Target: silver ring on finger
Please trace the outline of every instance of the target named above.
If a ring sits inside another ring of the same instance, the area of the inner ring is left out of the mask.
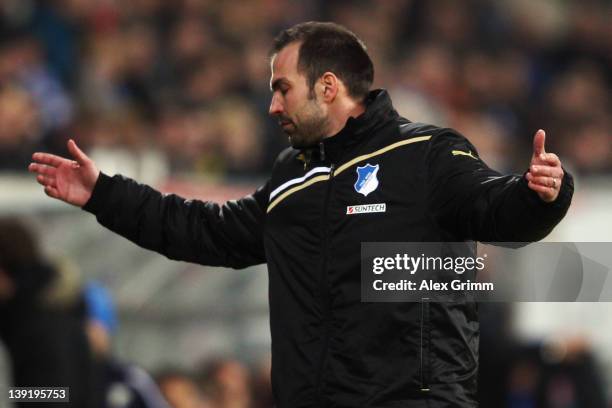
[[[556,178],[552,178],[552,185],[553,189],[556,189],[557,185],[557,183]]]

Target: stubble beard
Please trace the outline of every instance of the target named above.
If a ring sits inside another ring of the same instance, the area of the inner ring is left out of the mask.
[[[313,99],[302,110],[301,114],[296,114],[296,119],[287,130],[284,130],[288,137],[290,143],[294,148],[299,149],[313,146],[325,137],[326,130],[328,123],[328,119],[320,108]]]

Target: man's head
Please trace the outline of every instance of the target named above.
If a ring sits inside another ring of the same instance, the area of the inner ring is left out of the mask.
[[[269,113],[277,118],[284,131],[289,137],[291,144],[297,148],[313,145],[330,134],[335,114],[350,102],[361,103],[366,96],[373,81],[373,65],[363,43],[350,30],[333,23],[308,22],[299,24],[281,32],[275,40],[272,52],[272,74],[270,84],[273,93]]]

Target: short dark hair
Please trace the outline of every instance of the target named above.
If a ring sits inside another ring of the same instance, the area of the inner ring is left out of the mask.
[[[8,272],[15,268],[25,265],[31,266],[32,264],[36,264],[42,262],[42,254],[40,250],[38,240],[28,226],[20,219],[7,216],[2,216],[0,219],[0,268],[5,268]]]
[[[373,64],[366,50],[365,44],[352,32],[339,24],[328,22],[314,22],[310,21],[298,24],[281,32],[275,39],[271,54],[276,54],[288,45],[295,42],[301,42],[298,60],[298,71],[305,74],[310,89],[312,90],[316,81],[327,71],[333,72],[345,85],[350,96],[356,99],[363,99],[369,91],[373,81],[374,75]]]

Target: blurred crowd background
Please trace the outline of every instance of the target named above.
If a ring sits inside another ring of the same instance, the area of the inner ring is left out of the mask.
[[[129,152],[139,158],[143,151],[156,151],[161,174],[194,173],[252,178],[265,175],[278,151],[287,144],[274,123],[266,117],[270,97],[267,52],[277,31],[302,20],[332,20],[348,26],[364,39],[376,65],[375,86],[389,89],[399,111],[409,119],[454,127],[469,137],[494,166],[502,170],[521,169],[528,163],[531,138],[538,127],[548,130],[548,148],[562,155],[567,166],[581,173],[604,173],[612,171],[611,123],[612,33],[610,3],[606,1],[517,0],[337,1],[244,0],[240,1],[188,0],[135,0],[124,3],[117,0],[3,0],[0,4],[0,167],[23,171],[34,148],[63,153],[66,139],[72,137],[89,150],[96,148],[113,158]]]
[[[299,0],[0,0],[0,216],[20,215],[26,223],[10,218],[0,220],[0,254],[10,254],[11,263],[0,263],[0,336],[6,349],[5,375],[0,369],[0,385],[27,378],[27,367],[75,387],[75,398],[103,395],[108,407],[169,405],[178,408],[271,408],[265,267],[234,273],[168,262],[105,233],[87,216],[47,202],[32,178],[22,178],[33,151],[41,150],[66,155],[65,142],[72,137],[107,173],[122,172],[163,189],[219,201],[248,192],[269,173],[275,157],[288,143],[267,112],[270,99],[268,51],[274,36],[282,29],[304,20],[331,20],[345,25],[363,38],[375,63],[375,87],[388,88],[398,111],[408,119],[456,128],[471,140],[488,163],[499,171],[523,172],[530,161],[532,136],[539,127],[547,130],[547,150],[559,154],[580,185],[596,179],[609,180],[612,165],[612,3],[602,0],[387,0],[381,1]],[[611,311],[602,306],[597,312],[574,317],[601,328],[599,348],[591,346],[594,340],[576,335],[549,341],[542,337],[527,342],[510,329],[517,310],[503,305],[483,307],[483,407],[537,408],[604,407],[612,366],[612,328],[600,320]],[[610,213],[609,183],[592,193],[576,192],[577,215]],[[559,240],[606,237],[605,219],[588,219],[585,223],[560,229]],[[564,319],[556,311],[536,322]],[[584,234],[585,225],[596,226]]]

